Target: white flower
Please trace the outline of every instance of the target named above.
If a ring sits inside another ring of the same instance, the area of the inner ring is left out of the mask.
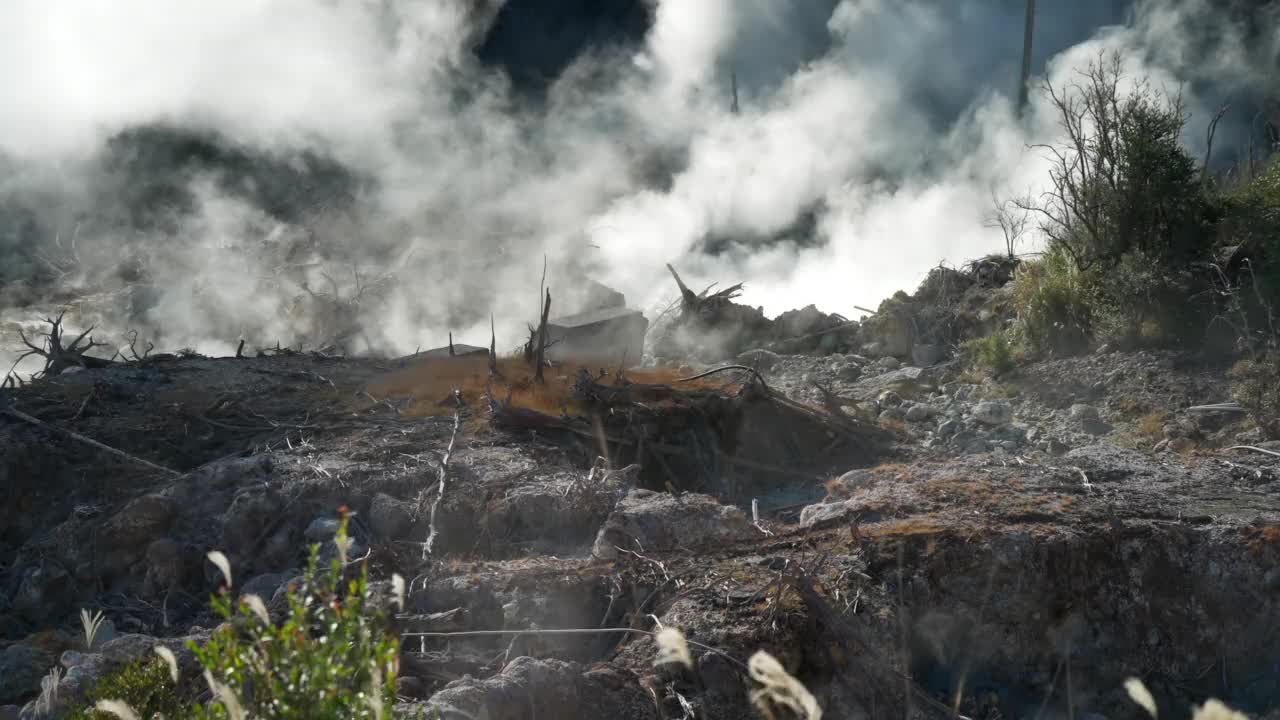
[[[395,601],[398,611],[403,612],[405,603],[405,580],[400,574],[393,574],[392,579],[392,587]]]
[[[259,596],[252,594],[247,594],[241,597],[241,600],[265,626],[271,624],[270,617],[265,604]]]
[[[1130,698],[1137,704],[1146,710],[1149,715],[1153,718],[1158,718],[1158,711],[1156,703],[1152,695],[1143,683],[1138,678],[1130,678],[1125,681],[1124,686]]]
[[[750,697],[753,704],[767,715],[771,716],[770,706],[778,705],[786,707],[805,720],[821,720],[822,711],[813,695],[796,679],[788,673],[774,657],[763,651],[757,651],[748,662],[749,675],[764,687],[752,692]]]
[[[161,645],[157,645],[153,649],[156,654],[165,662],[168,667],[170,676],[174,683],[177,684],[179,680],[179,669],[176,657],[170,649]]]
[[[140,720],[138,714],[127,704],[118,700],[100,700],[95,704],[95,708],[99,711],[114,715],[121,720]]]
[[[693,668],[693,662],[686,639],[679,629],[671,627],[664,627],[655,634],[655,641],[660,652],[654,662],[655,666],[673,663],[677,663],[691,669]]]
[[[214,564],[221,572],[229,589],[232,585],[232,576],[230,563],[226,555],[219,551],[214,550],[209,552],[207,555],[208,560]]]

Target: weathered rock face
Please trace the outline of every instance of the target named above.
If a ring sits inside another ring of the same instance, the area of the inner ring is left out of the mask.
[[[22,644],[14,644],[0,651],[0,703],[14,702],[23,699],[40,690],[41,680],[56,662],[56,656],[43,649]]]
[[[579,665],[556,660],[522,657],[514,660],[496,676],[482,680],[467,678],[451,683],[424,705],[399,708],[406,714],[422,709],[427,717],[439,717],[443,720],[469,720],[480,716],[496,720],[521,720],[532,717],[587,718],[612,718],[616,720],[657,720],[658,715],[652,699],[643,690],[636,675],[610,668],[586,669]]]
[[[592,552],[597,558],[616,558],[620,549],[632,552],[664,552],[680,547],[692,549],[727,542],[733,542],[761,536],[761,531],[754,526],[740,509],[724,506],[710,496],[698,494],[686,494],[679,496],[642,490],[633,492],[621,501],[598,534]]]

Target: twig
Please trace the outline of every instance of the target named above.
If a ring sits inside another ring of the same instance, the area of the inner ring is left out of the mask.
[[[80,434],[45,422],[39,419],[15,409],[0,407],[0,413],[42,428],[48,429],[118,457],[150,468],[166,474],[172,477],[181,477],[181,473],[129,454]]]
[[[1280,452],[1275,451],[1254,446],[1244,445],[1226,447],[1224,450],[1247,450],[1277,457],[1280,457]]]
[[[543,307],[537,335],[537,345],[534,359],[536,364],[535,375],[535,381],[539,383],[545,383],[544,374],[545,352],[547,345],[547,327],[551,303],[551,296],[548,288],[545,292],[545,303]]]
[[[739,370],[752,373],[763,385],[765,381],[755,368],[743,365],[727,365],[720,367],[711,369],[696,375],[675,380],[676,383],[681,383],[688,382],[706,377],[711,375],[730,370]]]
[[[450,442],[442,459],[438,473],[437,494],[432,504],[428,518],[429,528],[428,535],[423,545],[423,560],[427,559],[431,552],[437,535],[436,519],[437,509],[444,495],[446,487],[448,464],[452,454],[460,425],[460,417],[462,401],[460,391],[455,388],[454,397],[459,407],[455,409],[453,427]]]

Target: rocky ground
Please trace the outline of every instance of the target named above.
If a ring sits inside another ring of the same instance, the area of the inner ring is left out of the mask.
[[[774,493],[732,482],[692,489],[655,481],[634,465],[605,470],[549,433],[495,429],[480,406],[463,410],[456,438],[452,413],[416,415],[361,395],[402,363],[302,355],[236,359],[170,358],[64,374],[9,393],[13,408],[45,426],[0,414],[0,481],[11,504],[0,521],[0,703],[0,717],[19,717],[52,667],[63,668],[57,697],[66,708],[102,673],[162,642],[177,648],[216,623],[205,602],[218,577],[203,555],[214,547],[230,555],[240,590],[270,597],[279,613],[285,585],[300,573],[308,542],[331,543],[339,505],[355,510],[356,555],[367,555],[375,578],[411,577],[401,691],[403,709],[439,709],[445,718],[514,717],[739,718],[751,716],[744,660],[757,649],[768,649],[814,691],[829,717],[1140,717],[1120,689],[1124,677],[1140,675],[1178,718],[1191,701],[1214,695],[1256,712],[1279,705],[1280,466],[1266,444],[1241,412],[1197,408],[1227,400],[1223,368],[1177,352],[1110,353],[1033,364],[992,380],[952,362],[925,368],[855,355],[787,356],[761,350],[743,355],[773,392],[887,431],[884,444],[777,479]],[[679,675],[653,668],[654,642],[644,633],[660,624],[680,627],[693,642],[698,672]],[[108,621],[93,648],[83,647],[79,609],[103,610]],[[415,631],[519,630],[539,633],[452,639],[414,637]],[[446,477],[433,553],[423,559],[430,501]],[[129,461],[64,435],[78,433],[172,472]]]

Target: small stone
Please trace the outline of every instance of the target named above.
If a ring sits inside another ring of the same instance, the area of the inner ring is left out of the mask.
[[[958,420],[952,419],[947,419],[940,423],[937,430],[937,436],[944,439],[956,435],[962,429],[962,425]]]
[[[1060,440],[1056,438],[1051,438],[1048,442],[1047,451],[1054,456],[1061,456],[1070,451],[1071,447]]]
[[[1000,442],[999,446],[1009,453],[1016,453],[1020,446],[1016,441],[1008,440]]]
[[[881,393],[877,399],[877,405],[881,408],[897,407],[903,404],[903,400],[899,394],[891,390]]]
[[[1013,414],[1011,406],[1007,402],[999,401],[984,401],[977,404],[973,409],[972,414],[975,421],[988,425],[1002,425],[1011,421]]]
[[[937,412],[936,408],[930,405],[921,403],[912,405],[906,412],[905,419],[911,422],[919,422],[931,419]]]
[[[1177,453],[1181,453],[1191,449],[1193,445],[1192,441],[1188,438],[1184,437],[1176,437],[1168,441],[1168,449],[1173,452]]]
[[[1073,404],[1070,409],[1070,417],[1074,420],[1082,422],[1090,420],[1099,420],[1100,416],[1098,410],[1093,406],[1085,404]]]
[[[1165,452],[1168,448],[1170,443],[1170,439],[1162,439],[1153,447],[1152,452],[1157,453]]]
[[[1030,427],[1026,433],[1026,438],[1028,442],[1033,443],[1037,442],[1043,432],[1037,427]]]
[[[878,417],[878,421],[882,423],[887,422],[900,422],[905,418],[905,413],[898,407],[888,407],[881,412]]]

